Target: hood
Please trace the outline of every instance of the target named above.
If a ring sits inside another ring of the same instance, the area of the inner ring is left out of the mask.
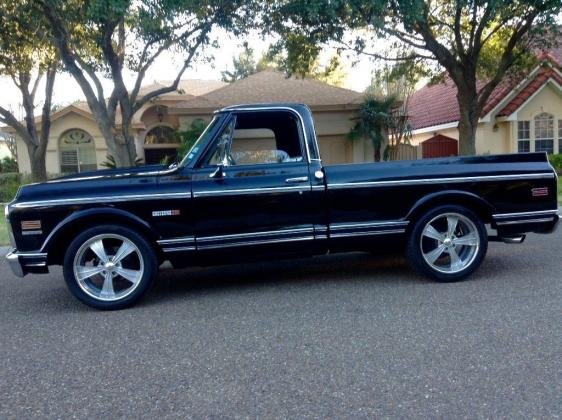
[[[113,178],[119,178],[135,176],[145,176],[156,175],[161,171],[167,169],[167,165],[157,164],[152,165],[148,165],[125,168],[106,169],[84,172],[62,176],[46,181],[46,183],[68,182],[94,179]]]
[[[21,186],[13,202],[24,201],[37,201],[57,199],[65,199],[77,197],[93,197],[103,195],[121,195],[136,191],[143,190],[158,183],[158,175],[168,168],[164,165],[146,165],[146,166],[127,168],[100,170],[65,176],[39,183]]]

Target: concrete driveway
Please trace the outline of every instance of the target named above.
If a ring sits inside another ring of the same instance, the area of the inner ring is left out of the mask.
[[[67,292],[58,267],[48,276],[13,277],[3,260],[0,267],[0,418],[55,417],[251,417],[471,417],[558,417],[562,411],[562,234],[529,237],[523,245],[491,244],[485,264],[469,282],[437,285],[414,274],[400,257],[375,257],[361,253],[293,261],[162,272],[158,282],[138,307],[116,312],[98,312],[80,304]]]

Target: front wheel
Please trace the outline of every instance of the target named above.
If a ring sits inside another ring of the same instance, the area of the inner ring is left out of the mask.
[[[438,281],[445,282],[450,282],[463,280],[475,271],[484,259],[487,249],[488,242],[486,229],[481,220],[471,210],[458,206],[441,206],[430,211],[417,221],[408,240],[407,255],[410,262],[418,271]]]
[[[71,243],[65,254],[63,269],[65,280],[70,291],[82,302],[97,309],[120,309],[131,305],[139,299],[149,287],[156,275],[157,269],[157,260],[153,249],[146,239],[131,229],[114,225],[101,225],[87,230],[76,237]]]

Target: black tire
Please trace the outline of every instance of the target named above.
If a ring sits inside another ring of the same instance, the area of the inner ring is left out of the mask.
[[[108,224],[91,228],[78,235],[70,244],[65,254],[63,265],[64,278],[71,293],[79,300],[87,305],[97,309],[106,310],[122,309],[132,305],[139,300],[152,284],[157,274],[158,267],[156,254],[150,243],[141,235],[129,228],[121,226]],[[118,268],[114,265],[110,268],[106,268],[102,261],[88,244],[92,241],[96,242],[101,239],[102,247],[111,261],[117,260],[118,245],[122,237],[126,240],[120,243],[134,244],[133,250],[122,259],[122,264],[118,262]],[[77,270],[88,268],[98,270],[102,267],[103,273],[96,274],[79,281],[76,276],[75,265]],[[114,294],[114,299],[105,300],[111,298],[111,293],[104,292],[106,275],[111,271],[111,290]],[[82,255],[85,261],[89,256],[88,267],[80,265],[77,261]],[[125,286],[122,291],[116,292],[115,287],[116,281]],[[126,260],[128,265],[132,264],[136,265],[135,270],[129,270],[125,265]],[[136,273],[133,281],[127,280],[127,276],[131,273]],[[122,276],[116,270],[125,270],[129,271]],[[99,290],[99,296],[95,297],[97,286]],[[103,285],[103,291],[101,287],[100,280]],[[118,296],[123,293],[123,297]],[[130,284],[129,288],[125,287]]]
[[[420,273],[440,282],[454,282],[464,280],[473,273],[480,266],[487,252],[488,240],[485,226],[477,215],[465,207],[453,205],[445,205],[432,209],[419,218],[410,232],[407,244],[407,257],[411,265]],[[447,214],[453,221],[456,217],[458,222],[456,234],[466,232],[464,236],[448,235],[449,220]],[[441,235],[440,239],[435,239],[423,231],[430,222],[434,228],[436,232]],[[434,255],[438,254],[441,247],[445,248],[433,265],[429,262],[431,253],[432,245],[435,246]],[[471,245],[460,245],[454,243],[458,241],[462,243],[463,237],[465,242],[471,241]],[[423,253],[426,246],[430,251]],[[471,235],[472,230],[478,234]],[[463,265],[463,254],[466,258]],[[452,253],[456,256],[454,262]],[[444,261],[440,267],[439,261]],[[443,270],[451,270],[449,273]],[[434,224],[438,225],[436,229]]]

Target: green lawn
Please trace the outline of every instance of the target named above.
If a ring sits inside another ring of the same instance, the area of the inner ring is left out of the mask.
[[[0,246],[4,246],[9,244],[9,240],[7,230],[6,221],[4,215],[4,208],[0,205],[2,212],[0,216]]]
[[[562,205],[562,180],[559,180],[558,185],[558,201],[559,205]]]

